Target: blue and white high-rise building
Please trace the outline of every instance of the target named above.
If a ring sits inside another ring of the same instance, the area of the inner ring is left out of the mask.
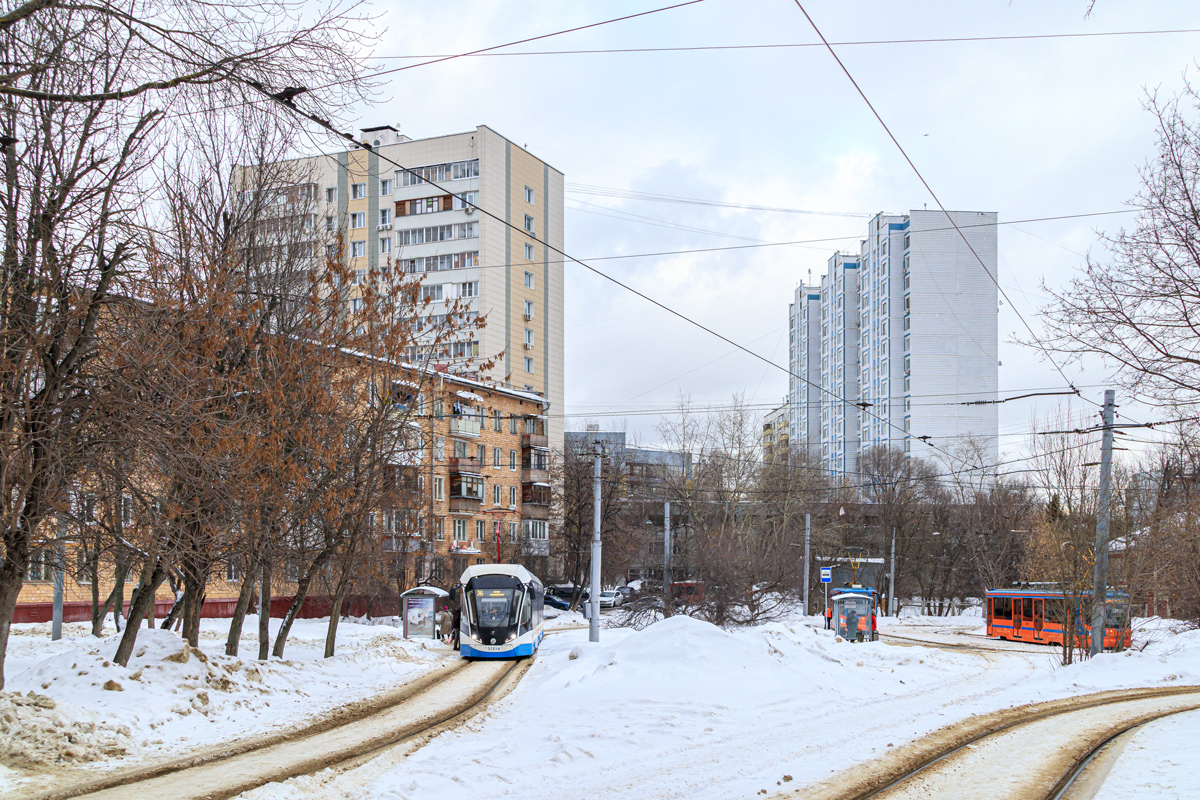
[[[996,399],[998,388],[998,291],[994,279],[997,266],[997,214],[988,212],[949,212],[954,224],[940,211],[911,211],[906,215],[875,215],[857,254],[838,253],[831,257],[819,291],[819,357],[800,347],[799,318],[807,306],[811,288],[801,286],[790,308],[793,345],[789,399],[793,441],[817,453],[831,477],[851,479],[857,470],[858,456],[878,445],[937,460],[950,470],[962,465],[944,455],[971,446],[974,462],[995,463],[998,457],[998,418],[996,405],[962,405],[963,401]],[[810,420],[801,411],[811,407],[814,392],[819,398],[819,436],[812,440]]]

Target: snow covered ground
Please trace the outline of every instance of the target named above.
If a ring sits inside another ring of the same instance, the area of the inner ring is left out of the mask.
[[[1165,798],[1200,798],[1200,772],[1197,768],[1197,744],[1200,740],[1200,710],[1178,714],[1149,724],[1136,733],[1117,759],[1094,800],[1161,800]]]
[[[588,644],[586,631],[571,631],[547,637],[534,667],[514,692],[488,714],[384,768],[354,770],[323,782],[320,796],[393,800],[448,800],[467,797],[540,796],[598,797],[632,793],[641,798],[723,798],[775,793],[826,780],[887,749],[959,719],[1000,708],[1106,688],[1200,682],[1200,632],[1165,636],[1142,652],[1111,654],[1068,668],[1055,667],[1053,654],[955,652],[921,646],[837,643],[814,616],[729,632],[689,618],[677,617],[639,631],[606,629],[599,645]],[[308,797],[283,783],[250,793],[255,800]],[[922,623],[948,631],[946,618],[902,622],[915,630]],[[960,627],[968,631],[979,624],[978,618],[962,617]]]
[[[14,788],[32,774],[53,765],[106,767],[157,760],[185,751],[296,726],[329,709],[392,689],[454,659],[450,648],[432,641],[404,641],[396,627],[340,623],[336,657],[323,659],[326,620],[298,620],[293,626],[283,661],[257,662],[257,617],[246,618],[240,659],[223,655],[228,620],[203,620],[200,647],[192,650],[176,633],[143,628],[127,668],[111,662],[120,636],[110,629],[102,640],[90,636],[88,624],[65,624],[63,640],[51,642],[48,624],[14,625],[6,663],[6,691],[0,694],[0,762],[19,768],[0,767],[0,790]],[[271,619],[272,635],[278,630],[279,620]]]
[[[1163,620],[1138,621],[1134,650],[1060,668],[1054,647],[988,652],[893,644],[836,642],[819,617],[802,617],[731,631],[679,616],[638,631],[605,627],[600,644],[589,644],[581,614],[556,614],[533,667],[514,691],[484,714],[413,752],[387,754],[360,768],[261,787],[246,796],[259,800],[308,797],[413,800],[516,796],[599,797],[633,792],[640,798],[722,798],[774,794],[829,780],[878,754],[959,719],[1017,705],[1112,688],[1200,683],[1200,633]],[[324,620],[298,621],[285,661],[257,664],[253,619],[247,621],[243,660],[223,657],[224,622],[207,622],[200,653],[188,650],[175,635],[144,631],[129,670],[107,663],[117,639],[94,640],[78,625],[63,642],[49,642],[47,626],[23,626],[10,641],[9,694],[0,694],[0,761],[73,760],[104,769],[119,759],[156,759],[195,747],[295,724],[333,706],[393,688],[454,658],[442,644],[402,640],[394,627],[341,623],[339,656],[322,660]],[[1168,741],[1195,741],[1200,713],[1146,726],[1113,767],[1114,797],[1182,796],[1163,791],[1180,760]],[[880,618],[884,632],[955,640],[979,632],[979,616]],[[22,775],[10,771],[7,789]]]

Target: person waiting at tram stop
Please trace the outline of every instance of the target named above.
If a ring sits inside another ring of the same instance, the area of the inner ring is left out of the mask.
[[[852,606],[846,610],[845,617],[845,628],[848,638],[855,639],[859,621],[857,610]]]
[[[441,612],[438,616],[439,631],[440,637],[443,642],[449,645],[453,630],[453,615],[448,604],[444,604]]]
[[[832,620],[833,612],[831,607],[826,607],[824,611],[825,623],[825,630],[831,630],[832,626]]]

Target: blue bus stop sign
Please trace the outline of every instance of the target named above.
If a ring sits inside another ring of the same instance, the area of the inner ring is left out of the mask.
[[[824,583],[828,583],[832,582],[832,567],[822,567],[820,570],[820,582]]]

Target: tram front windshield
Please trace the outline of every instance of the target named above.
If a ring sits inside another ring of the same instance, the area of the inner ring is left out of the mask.
[[[481,627],[494,628],[508,625],[513,598],[513,589],[476,589],[474,595],[478,623]]]
[[[474,623],[481,628],[504,628],[516,623],[516,611],[515,604],[521,597],[520,583],[517,579],[505,576],[482,576],[471,581],[468,591]]]

